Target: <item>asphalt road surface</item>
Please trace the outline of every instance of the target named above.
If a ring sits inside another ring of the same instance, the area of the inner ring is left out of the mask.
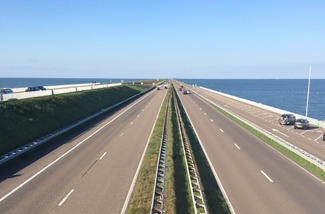
[[[47,154],[25,166],[15,170],[10,168],[8,172],[2,172],[0,187],[0,213],[29,213],[34,214],[43,213],[120,213],[127,198],[131,185],[150,136],[167,90],[158,91],[154,90],[134,101],[103,120],[95,124],[77,135],[72,139],[68,140]]]
[[[177,89],[180,85],[175,84],[177,91],[203,147],[206,153],[216,177],[218,178],[231,204],[234,213],[264,213],[324,213],[325,207],[325,184],[321,181],[288,159],[259,139],[251,134],[241,127],[224,116],[195,94],[185,95]],[[230,105],[226,101],[223,105]]]
[[[294,125],[281,125],[277,122],[281,115],[260,108],[237,101],[197,87],[191,87],[191,91],[192,89],[202,96],[206,97],[213,102],[218,104],[223,107],[252,122],[274,134],[304,150],[313,155],[325,161],[325,141],[321,140],[324,132],[324,128],[319,128],[315,125],[311,125],[309,129],[305,130],[301,129],[294,129]],[[285,111],[282,113],[286,113]]]

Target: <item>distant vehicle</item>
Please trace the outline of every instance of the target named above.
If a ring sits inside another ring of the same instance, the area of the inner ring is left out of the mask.
[[[296,120],[295,116],[292,114],[282,114],[278,121],[280,125],[294,125],[294,124]]]
[[[179,91],[182,91],[182,87],[181,88],[180,86]]]
[[[157,90],[161,90],[161,88],[159,87],[157,87]]]
[[[4,97],[3,99],[3,94],[9,94],[14,92],[10,89],[8,88],[3,88],[1,89],[0,90],[0,101],[3,101]]]
[[[323,141],[325,141],[325,133],[324,131],[323,137]]]
[[[306,119],[297,119],[294,124],[294,128],[296,129],[299,128],[304,129],[308,129],[309,127],[309,121]]]
[[[0,90],[0,94],[6,94],[13,93],[12,89],[7,88],[3,88],[1,89]]]
[[[28,87],[26,90],[26,92],[35,91],[41,91],[46,90],[46,88],[42,86],[34,86],[32,87]]]
[[[189,94],[191,94],[191,91],[189,90],[184,90],[183,93],[184,95]]]
[[[168,87],[166,83],[164,86],[165,89],[168,89]]]

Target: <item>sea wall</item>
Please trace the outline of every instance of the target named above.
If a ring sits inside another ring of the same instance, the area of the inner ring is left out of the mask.
[[[70,93],[78,91],[82,91],[95,89],[113,87],[122,85],[122,83],[103,84],[95,83],[88,83],[86,84],[81,84],[65,85],[47,86],[43,86],[48,90],[42,91],[36,91],[26,92],[24,91],[28,88],[14,88],[12,89],[15,93],[1,95],[0,100],[1,101],[6,101],[10,100],[23,99],[35,97],[39,97],[53,95],[66,93]]]

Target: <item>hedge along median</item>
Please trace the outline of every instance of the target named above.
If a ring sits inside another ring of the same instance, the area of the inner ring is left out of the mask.
[[[101,110],[124,100],[149,88],[149,86],[117,86],[119,87],[106,88],[88,91],[83,91],[74,93],[57,95],[45,97],[26,99],[0,103],[0,155],[10,151],[56,130],[61,128]]]

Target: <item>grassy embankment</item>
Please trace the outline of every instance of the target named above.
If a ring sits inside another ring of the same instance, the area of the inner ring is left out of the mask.
[[[251,126],[230,114],[219,107],[214,105],[213,106],[213,107],[235,122],[247,130],[251,133],[271,146],[275,149],[280,152],[293,161],[318,177],[322,180],[325,181],[325,171],[312,163],[299,155],[298,155],[285,147],[269,137],[262,133],[257,130]]]
[[[168,144],[166,177],[165,184],[165,209],[166,213],[192,213],[193,211],[191,197],[186,172],[186,166],[184,156],[182,150],[182,143],[180,139],[180,135],[177,123],[176,114],[173,101],[172,100],[169,115]],[[128,209],[127,213],[150,213],[157,164],[160,145],[161,143],[163,131],[164,118],[166,110],[168,95],[165,99],[161,109],[150,141],[143,162],[137,181]]]
[[[177,100],[179,107],[182,119],[186,130],[186,134],[190,145],[197,169],[198,176],[200,177],[201,183],[203,189],[203,193],[206,200],[206,206],[210,213],[230,213],[228,206],[217,183],[213,173],[209,164],[205,156],[201,146],[198,140],[190,122],[183,107],[179,98],[177,96]]]
[[[35,98],[26,99],[0,103],[0,155],[17,148],[38,138],[77,121],[114,104],[124,100],[149,88],[149,86],[134,86],[122,86],[86,91]]]

